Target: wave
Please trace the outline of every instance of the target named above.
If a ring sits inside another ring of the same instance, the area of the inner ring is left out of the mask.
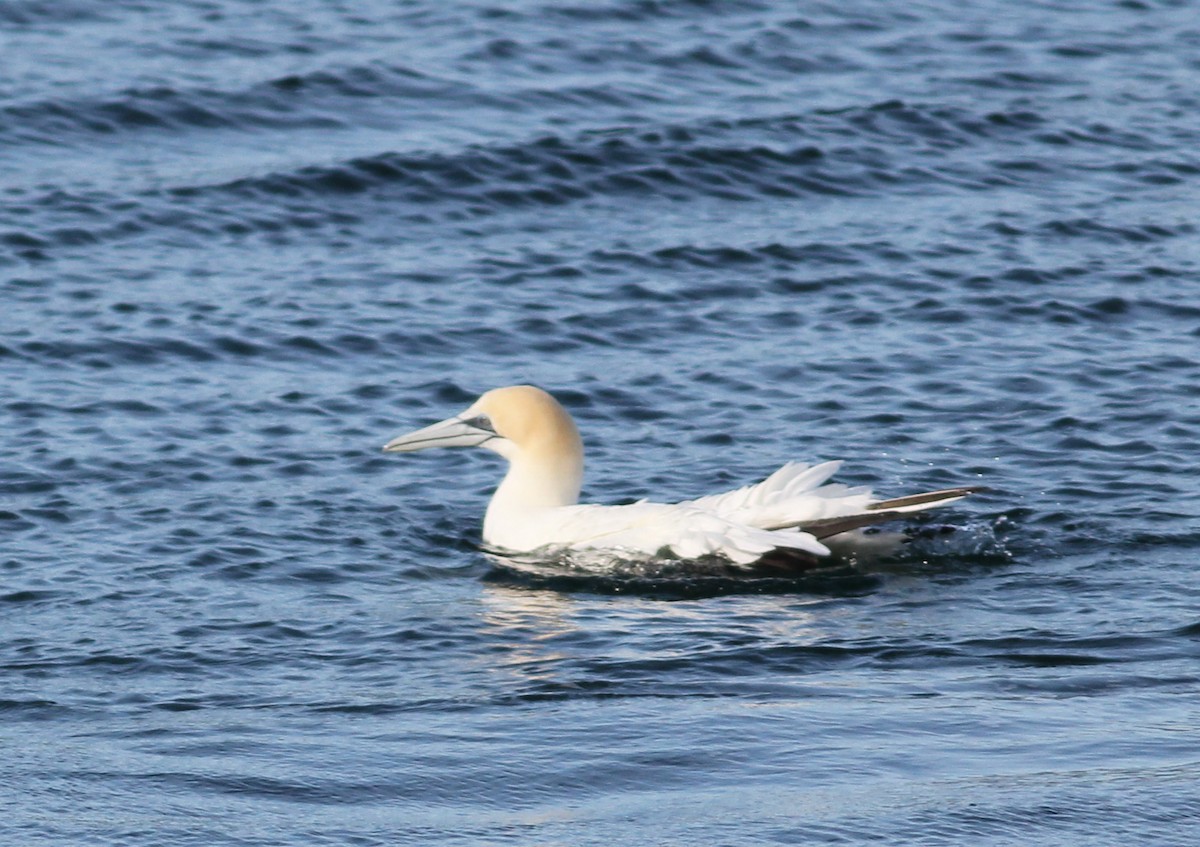
[[[160,86],[127,89],[101,98],[68,97],[10,104],[0,108],[0,145],[48,145],[54,147],[111,140],[111,136],[135,134],[147,130],[168,130],[180,135],[198,130],[233,129],[249,132],[264,129],[338,128],[348,125],[344,114],[362,120],[361,109],[352,108],[354,103],[375,99],[402,101],[451,100],[470,91],[469,86],[431,77],[403,65],[375,63],[282,76],[238,90]]]
[[[888,101],[868,107],[740,120],[717,119],[650,130],[623,128],[582,132],[573,136],[545,134],[523,143],[469,146],[452,152],[389,152],[213,183],[181,184],[125,192],[97,189],[14,192],[0,212],[0,243],[24,259],[40,259],[109,242],[149,236],[189,240],[363,227],[378,214],[402,224],[456,223],[507,212],[639,199],[671,204],[710,198],[731,202],[774,202],[782,199],[860,197],[910,191],[969,192],[1038,185],[1078,173],[1079,163],[1042,158],[1038,168],[1027,169],[1012,161],[981,160],[975,149],[1038,148],[1048,121],[1025,111],[980,114],[967,110]],[[178,123],[223,124],[242,120],[222,106],[164,89],[80,110],[57,104],[8,108],[21,132],[58,134],[62,120],[80,125],[124,123],[137,127]],[[1108,165],[1110,172],[1139,183],[1186,178],[1197,164],[1153,157]],[[272,100],[294,84],[277,80],[270,94],[250,97],[264,122],[289,113],[290,107]],[[1117,233],[1130,240],[1187,236],[1190,224],[1158,224]],[[1103,223],[1047,222],[1048,234],[1112,235]],[[344,93],[353,77],[315,77],[294,85]],[[404,69],[391,68],[381,75],[396,87],[420,81]]]

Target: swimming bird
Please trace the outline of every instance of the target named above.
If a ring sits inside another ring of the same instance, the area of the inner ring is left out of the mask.
[[[747,567],[783,554],[813,561],[831,555],[822,539],[954,501],[980,489],[960,487],[877,501],[868,488],[825,483],[842,465],[838,460],[812,465],[789,462],[761,482],[731,491],[676,503],[637,502],[625,505],[577,504],[584,472],[584,447],[573,418],[550,394],[535,386],[521,385],[489,390],[462,413],[387,442],[386,452],[409,452],[438,447],[485,447],[508,459],[509,468],[486,509],[482,539],[490,547],[512,553],[602,551],[624,556],[694,559],[717,555],[736,566]]]

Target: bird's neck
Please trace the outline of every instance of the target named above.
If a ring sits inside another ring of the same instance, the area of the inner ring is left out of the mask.
[[[577,503],[583,476],[582,456],[565,456],[560,453],[553,455],[521,454],[511,457],[508,471],[489,503],[484,522],[484,539],[491,541],[505,536],[513,527],[528,521],[541,509],[573,505]]]

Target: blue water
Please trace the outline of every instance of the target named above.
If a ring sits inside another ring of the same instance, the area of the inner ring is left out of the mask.
[[[1194,2],[779,3],[622,0],[494,2],[0,1],[0,752],[0,842],[17,845],[374,845],[599,844],[1190,845],[1200,840],[1200,491],[1200,11]],[[987,484],[992,490],[943,510],[899,556],[796,579],[521,575],[499,567],[477,549],[483,507],[503,468],[494,455],[463,451],[381,455],[386,439],[457,412],[483,389],[528,380],[554,391],[578,419],[588,450],[587,500],[689,497],[751,483],[787,460],[847,459],[841,479],[892,496],[932,487]]]

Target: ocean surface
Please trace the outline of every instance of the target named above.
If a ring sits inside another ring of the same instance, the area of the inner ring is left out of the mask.
[[[1196,845],[1200,835],[1200,5],[1182,0],[785,3],[703,0],[353,0],[0,0],[0,843],[15,845],[283,845]],[[519,572],[479,550],[481,517],[503,463],[483,450],[382,455],[387,439],[458,412],[483,390],[525,381],[551,389],[577,418],[588,449],[587,501],[691,498],[757,481],[787,460],[846,459],[840,479],[889,496],[961,484],[991,489],[906,527],[915,539],[890,559],[852,561],[810,576],[733,578],[679,568],[657,573]]]

